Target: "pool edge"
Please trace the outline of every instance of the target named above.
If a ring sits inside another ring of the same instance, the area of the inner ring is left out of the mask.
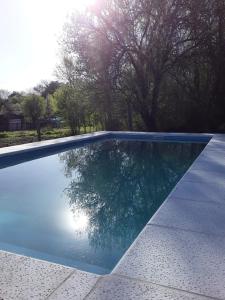
[[[197,142],[195,141],[204,142],[208,142],[206,146],[175,186],[168,196],[139,234],[114,268],[110,274],[106,275],[98,275],[78,270],[78,269],[52,263],[46,261],[46,265],[49,264],[49,269],[53,265],[60,266],[63,268],[71,270],[70,274],[63,279],[47,297],[49,299],[54,299],[55,295],[64,295],[72,276],[75,276],[75,280],[73,277],[73,283],[70,282],[69,287],[71,294],[76,295],[72,292],[77,288],[75,284],[78,277],[89,277],[91,283],[86,293],[85,291],[84,299],[89,295],[91,300],[93,295],[107,289],[110,284],[109,279],[112,282],[119,278],[122,282],[126,276],[122,272],[118,271],[120,265],[123,264],[132,248],[137,244],[137,242],[145,231],[155,225],[152,222],[159,213],[164,204],[170,200],[178,184],[183,181],[185,177],[189,173],[196,169],[195,164],[204,153],[208,151],[217,151],[221,152],[225,151],[225,135],[219,134],[193,134],[171,133],[159,133],[117,132],[107,131],[67,138],[53,140],[33,143],[29,144],[2,148],[0,148],[0,157],[8,155],[15,155],[22,152],[31,151],[35,149],[42,149],[48,147],[54,147],[59,142],[61,146],[63,144],[87,141],[93,141],[97,138],[130,138],[134,139],[141,136],[141,138],[157,141],[180,141]],[[217,295],[211,296],[212,290],[209,294],[202,292],[199,293],[191,289],[182,289],[175,286],[167,285],[163,287],[170,291],[176,289],[182,293],[186,293],[198,297],[207,297],[207,298],[216,296],[214,299],[219,299]],[[138,277],[132,273],[127,278],[128,281],[132,281],[140,283],[143,282],[143,276]],[[160,282],[153,282],[146,280],[146,285],[151,285],[162,288],[163,284]],[[44,261],[24,256],[26,260],[37,261],[43,262]],[[85,281],[85,287],[80,284],[79,289],[84,289],[89,284]],[[131,295],[135,293],[135,287],[134,290],[130,291]],[[11,253],[9,255],[18,256],[17,254]],[[0,253],[5,252],[0,249]],[[147,256],[146,259],[146,263],[148,263]],[[221,148],[217,147],[222,144]],[[164,299],[162,295],[161,299]]]

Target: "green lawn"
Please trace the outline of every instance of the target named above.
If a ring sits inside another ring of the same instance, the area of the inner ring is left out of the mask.
[[[24,131],[8,131],[0,132],[0,147],[4,147],[9,146],[21,144],[34,142],[37,141],[37,136],[36,131],[32,130],[28,130]],[[58,129],[42,129],[42,140],[52,139],[69,136],[71,135],[69,128],[60,128]],[[90,127],[88,131],[89,132],[94,131]],[[84,133],[84,130],[81,130],[81,133]]]

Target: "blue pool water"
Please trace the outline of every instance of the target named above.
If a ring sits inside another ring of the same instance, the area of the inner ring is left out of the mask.
[[[20,155],[13,158],[0,160],[0,249],[5,250],[71,266],[84,270],[102,274],[110,272],[115,265],[154,213],[165,199],[171,190],[206,145],[194,143],[179,143],[115,140],[107,140],[81,146],[83,147],[65,149],[59,153],[29,153]]]

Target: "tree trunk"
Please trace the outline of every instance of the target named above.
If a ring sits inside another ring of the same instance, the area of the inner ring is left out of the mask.
[[[145,125],[147,131],[156,131],[157,129],[157,120],[158,102],[158,86],[156,89],[155,87],[152,96],[152,101],[150,102],[150,99],[144,99],[141,109],[141,113],[142,119]],[[151,103],[151,108],[149,108],[149,104],[148,103]]]
[[[131,131],[133,131],[133,118],[132,109],[130,101],[127,102],[127,106],[128,122],[128,129]]]
[[[37,133],[38,141],[41,141],[41,131],[40,120],[37,120],[36,123],[36,129]]]
[[[148,131],[155,131],[156,129],[156,123],[154,114],[149,112],[148,108],[147,108],[143,110],[142,109],[141,115],[143,122],[145,126],[145,129]]]

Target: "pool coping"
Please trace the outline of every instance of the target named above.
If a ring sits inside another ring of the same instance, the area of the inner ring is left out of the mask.
[[[95,141],[107,138],[111,138],[140,139],[145,139],[155,141],[175,141],[204,142],[208,142],[213,136],[213,134],[179,133],[164,133],[150,132],[152,133],[144,132],[132,132],[110,131],[101,131],[92,133],[55,139],[18,145],[0,148],[0,157],[9,156],[41,149],[51,148],[52,149],[60,146],[79,143]]]
[[[146,225],[116,266],[110,274],[102,276],[85,272],[72,268],[0,251],[0,269],[5,260],[12,262],[12,269],[5,271],[5,276],[0,278],[0,299],[18,299],[18,294],[26,298],[28,294],[36,299],[111,299],[114,295],[116,299],[167,299],[168,294],[172,294],[171,299],[225,299],[225,289],[222,276],[225,272],[225,231],[225,225],[221,217],[222,211],[221,207],[225,206],[225,146],[225,134],[198,134],[127,132],[111,132],[107,131],[77,136],[10,147],[0,148],[0,157],[10,156],[33,150],[58,147],[58,145],[73,144],[110,138],[136,139],[164,141],[208,142],[204,149],[171,192],[157,211]],[[186,255],[186,260],[177,262],[175,257],[173,261],[174,266],[169,266],[164,263],[171,260],[167,253],[177,252],[184,239],[188,240],[189,246],[193,244],[194,254],[190,251]],[[29,273],[34,279],[40,276],[45,278],[46,272],[53,275],[44,282],[39,289],[39,294],[32,294],[33,286],[27,279],[24,264],[29,265]],[[155,234],[163,244],[167,238],[168,244],[159,255],[152,244],[156,243]],[[202,241],[205,251],[200,257],[194,246],[196,240]],[[191,262],[195,259],[201,263],[201,268],[197,269],[196,274],[190,273]],[[216,268],[208,263],[210,259],[215,261],[215,265],[220,261],[220,265]],[[9,273],[15,273],[15,277],[6,281],[5,277]],[[182,220],[176,210],[178,206],[182,213]],[[212,246],[217,242],[219,246],[212,252]],[[198,283],[192,281],[191,277],[198,277]],[[208,218],[210,224],[205,224],[204,216]],[[206,279],[202,271],[210,273]],[[197,211],[193,210],[193,205],[198,207]],[[185,270],[187,274],[182,274],[180,270]],[[171,224],[171,213],[173,217],[173,224]],[[190,191],[196,185],[193,193]],[[155,261],[150,260],[154,255]],[[19,283],[16,273],[21,281]],[[157,291],[158,298],[154,296]],[[150,272],[153,267],[155,272]],[[206,213],[201,215],[199,211]],[[188,215],[190,210],[192,215]]]

